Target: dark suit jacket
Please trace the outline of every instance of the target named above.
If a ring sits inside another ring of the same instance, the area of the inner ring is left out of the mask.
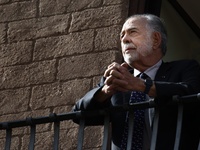
[[[159,106],[160,114],[158,132],[156,150],[172,150],[174,146],[175,136],[176,131],[177,113],[177,106],[175,105],[171,106],[167,105],[172,101],[172,95],[179,95],[181,96],[191,94],[195,94],[200,92],[200,66],[196,61],[192,60],[183,60],[167,63],[163,62],[156,74],[155,80],[155,84],[157,92],[157,97],[154,99]],[[187,104],[187,106],[184,106],[184,114],[181,139],[180,150],[196,150],[198,145],[199,140],[200,114],[200,106],[198,102],[194,104]],[[81,99],[77,102],[72,111],[83,110],[88,110],[101,109],[106,107],[110,107],[118,105],[123,105],[124,103],[128,103],[130,96],[130,91],[126,92],[116,92],[110,99],[103,103],[99,103],[93,98],[95,93],[102,88],[105,79],[103,77],[98,87],[90,91]],[[126,113],[116,113],[111,115],[112,129],[112,138],[113,142],[116,145],[120,146],[124,123]],[[88,124],[93,125],[102,124],[104,119],[98,119],[94,118],[87,121]]]

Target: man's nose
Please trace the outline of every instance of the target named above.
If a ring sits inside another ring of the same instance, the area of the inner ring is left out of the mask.
[[[129,35],[127,34],[126,33],[122,39],[122,42],[125,43],[130,43],[131,40]]]

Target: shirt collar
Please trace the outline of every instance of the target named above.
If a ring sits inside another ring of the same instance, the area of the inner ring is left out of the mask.
[[[162,63],[162,60],[159,60],[156,64],[144,71],[145,75],[146,73],[153,81],[155,78],[155,76],[158,70]],[[134,75],[135,77],[141,73],[140,71],[134,68]]]

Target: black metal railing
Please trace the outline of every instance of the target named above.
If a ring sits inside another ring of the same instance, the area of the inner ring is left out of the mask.
[[[102,150],[106,150],[109,143],[109,139],[110,121],[109,114],[121,111],[132,111],[135,109],[155,108],[155,115],[153,124],[154,124],[152,133],[151,150],[155,150],[156,145],[156,141],[158,129],[159,112],[157,108],[157,105],[153,102],[155,101],[148,101],[150,102],[145,102],[135,103],[131,105],[126,105],[113,107],[108,109],[92,111],[93,112],[89,111],[80,112],[82,111],[73,112],[62,114],[57,114],[53,113],[48,116],[33,118],[32,117],[21,120],[12,121],[8,122],[4,122],[0,123],[0,130],[6,130],[6,135],[5,150],[9,150],[10,149],[12,134],[12,129],[20,127],[29,126],[31,127],[30,139],[29,144],[29,150],[33,150],[34,148],[36,129],[36,125],[48,123],[54,123],[54,139],[53,150],[58,150],[59,144],[59,138],[60,122],[65,120],[80,119],[78,139],[77,150],[81,150],[83,145],[84,134],[85,122],[85,118],[90,117],[96,116],[103,115],[105,116],[104,123],[104,134],[103,141]],[[183,104],[186,103],[196,102],[199,103],[200,101],[200,93],[197,94],[180,97],[176,96],[173,97],[173,103],[177,103],[178,105],[178,113],[177,126],[175,142],[174,146],[174,150],[178,150],[179,146],[182,125],[183,113]],[[133,115],[129,115],[129,133],[132,133],[133,129]],[[132,134],[129,134],[128,137],[127,149],[129,150],[131,146]],[[200,140],[199,143],[198,150],[200,150]],[[132,114],[134,113],[129,113]]]

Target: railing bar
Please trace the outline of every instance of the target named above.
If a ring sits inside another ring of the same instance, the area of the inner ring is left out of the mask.
[[[56,122],[54,122],[54,146],[53,150],[58,150],[59,142],[59,134],[60,126],[60,122],[58,121]]]
[[[156,146],[157,135],[158,129],[159,115],[159,111],[156,107],[155,109],[155,114],[153,124],[152,137],[151,141],[151,145],[150,150],[155,150]]]
[[[82,118],[80,121],[79,129],[78,140],[77,150],[82,150],[83,143],[84,139],[84,134],[85,122],[85,118]]]
[[[6,139],[5,150],[10,150],[11,140],[12,133],[12,129],[10,128],[6,130]]]
[[[80,113],[80,111],[76,111],[78,112],[73,112],[62,114],[58,114],[57,116],[57,120],[60,121],[66,120],[75,119],[77,115],[77,113]],[[7,122],[11,128],[13,128],[27,126],[26,119],[22,119],[24,120],[20,120]],[[148,108],[155,107],[155,106],[148,102],[139,102],[141,103],[133,104],[132,108],[130,105],[130,108],[139,109],[143,109]],[[190,95],[179,97],[183,102],[184,103],[191,102],[190,98],[191,99],[196,99],[198,102],[200,99],[200,93],[192,95]],[[48,115],[43,117],[35,118],[31,118],[33,119],[35,124],[40,124],[53,122],[56,120],[50,120]],[[122,110],[124,111],[126,110],[123,110],[123,106],[119,106],[121,107],[114,107],[113,110],[118,109],[116,110],[122,111]],[[5,123],[0,123],[0,129],[6,129],[3,124]],[[95,114],[90,112],[86,115],[91,114]]]
[[[110,118],[109,114],[106,114],[104,121],[104,136],[103,141],[102,150],[106,150],[108,145],[109,137],[109,132],[110,122]]]
[[[31,125],[31,133],[30,137],[29,150],[34,150],[35,137],[36,127],[35,125]]]
[[[5,130],[6,128],[4,124],[5,124],[5,123],[9,125],[10,128],[15,128],[19,127],[28,126],[29,124],[28,122],[27,124],[27,119],[23,119],[21,120],[17,120],[13,121],[5,122],[0,123],[0,130]],[[60,121],[67,120],[75,119],[77,115],[77,113],[81,113],[78,111],[77,112],[73,112],[64,114],[58,114],[56,119]],[[32,118],[32,120],[34,123],[35,124],[41,124],[53,122],[56,120],[51,120],[49,116],[43,116],[45,117]]]
[[[183,114],[183,104],[179,104],[178,109],[177,123],[176,134],[175,142],[174,146],[174,150],[178,150],[179,148],[180,139],[181,135],[182,124]]]
[[[130,150],[132,145],[132,138],[133,134],[134,122],[134,114],[132,110],[129,111],[129,115],[128,130],[128,137],[127,141],[128,139],[127,144],[127,150]]]
[[[197,101],[199,101],[200,99],[200,93],[198,93],[196,94],[183,96],[178,98],[187,100],[188,98],[188,100],[193,99]],[[188,102],[190,102],[189,100]]]

